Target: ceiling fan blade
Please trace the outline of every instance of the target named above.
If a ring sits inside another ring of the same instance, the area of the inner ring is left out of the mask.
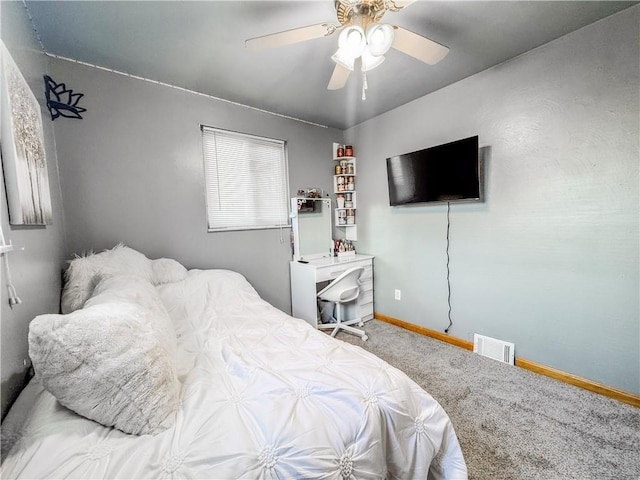
[[[351,71],[344,67],[338,64],[336,64],[332,75],[327,88],[329,90],[337,90],[342,88],[345,86],[351,72]]]
[[[421,61],[430,65],[434,65],[443,59],[447,55],[449,48],[434,41],[398,26],[394,26],[395,34],[392,47]]]
[[[331,35],[336,31],[336,26],[329,23],[321,23],[267,35],[246,40],[245,47],[255,50],[261,50],[279,47]]]

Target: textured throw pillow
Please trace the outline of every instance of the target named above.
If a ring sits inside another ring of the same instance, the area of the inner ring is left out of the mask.
[[[81,415],[107,426],[112,426],[131,434],[156,434],[172,426],[179,403],[180,384],[177,377],[175,362],[175,335],[168,315],[155,288],[143,279],[133,276],[106,277],[97,285],[93,296],[84,308],[67,315],[40,315],[31,322],[29,330],[29,353],[37,376],[48,391],[63,405]]]
[[[61,309],[63,314],[70,313],[81,308],[92,294],[95,287],[102,278],[111,275],[122,274],[137,275],[150,281],[152,269],[151,261],[140,252],[120,244],[112,249],[100,253],[77,257],[70,261],[65,274],[65,283],[62,294]]]
[[[92,294],[97,283],[104,277],[118,275],[136,275],[157,285],[175,282],[182,280],[188,275],[184,266],[172,259],[165,259],[151,260],[142,253],[120,244],[112,249],[100,253],[77,257],[70,261],[65,274],[65,280],[61,302],[61,308],[63,315],[82,308]]]

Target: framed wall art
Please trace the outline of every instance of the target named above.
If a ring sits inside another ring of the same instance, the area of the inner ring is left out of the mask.
[[[53,219],[40,105],[4,44],[0,41],[0,55],[1,79],[0,92],[2,105],[0,109],[2,162],[9,214],[10,223],[14,225],[51,225]]]

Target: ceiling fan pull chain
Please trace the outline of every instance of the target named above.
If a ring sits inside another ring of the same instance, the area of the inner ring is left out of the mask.
[[[362,82],[362,100],[365,101],[366,99],[366,91],[368,87],[367,80],[366,71],[363,71],[362,74],[363,81]]]

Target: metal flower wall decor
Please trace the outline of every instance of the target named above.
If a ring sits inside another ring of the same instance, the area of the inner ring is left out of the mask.
[[[45,92],[47,101],[47,105],[53,121],[59,117],[82,119],[81,113],[87,109],[77,106],[79,100],[85,95],[81,93],[73,93],[73,90],[67,89],[64,83],[57,84],[49,75],[44,75],[45,87]]]

